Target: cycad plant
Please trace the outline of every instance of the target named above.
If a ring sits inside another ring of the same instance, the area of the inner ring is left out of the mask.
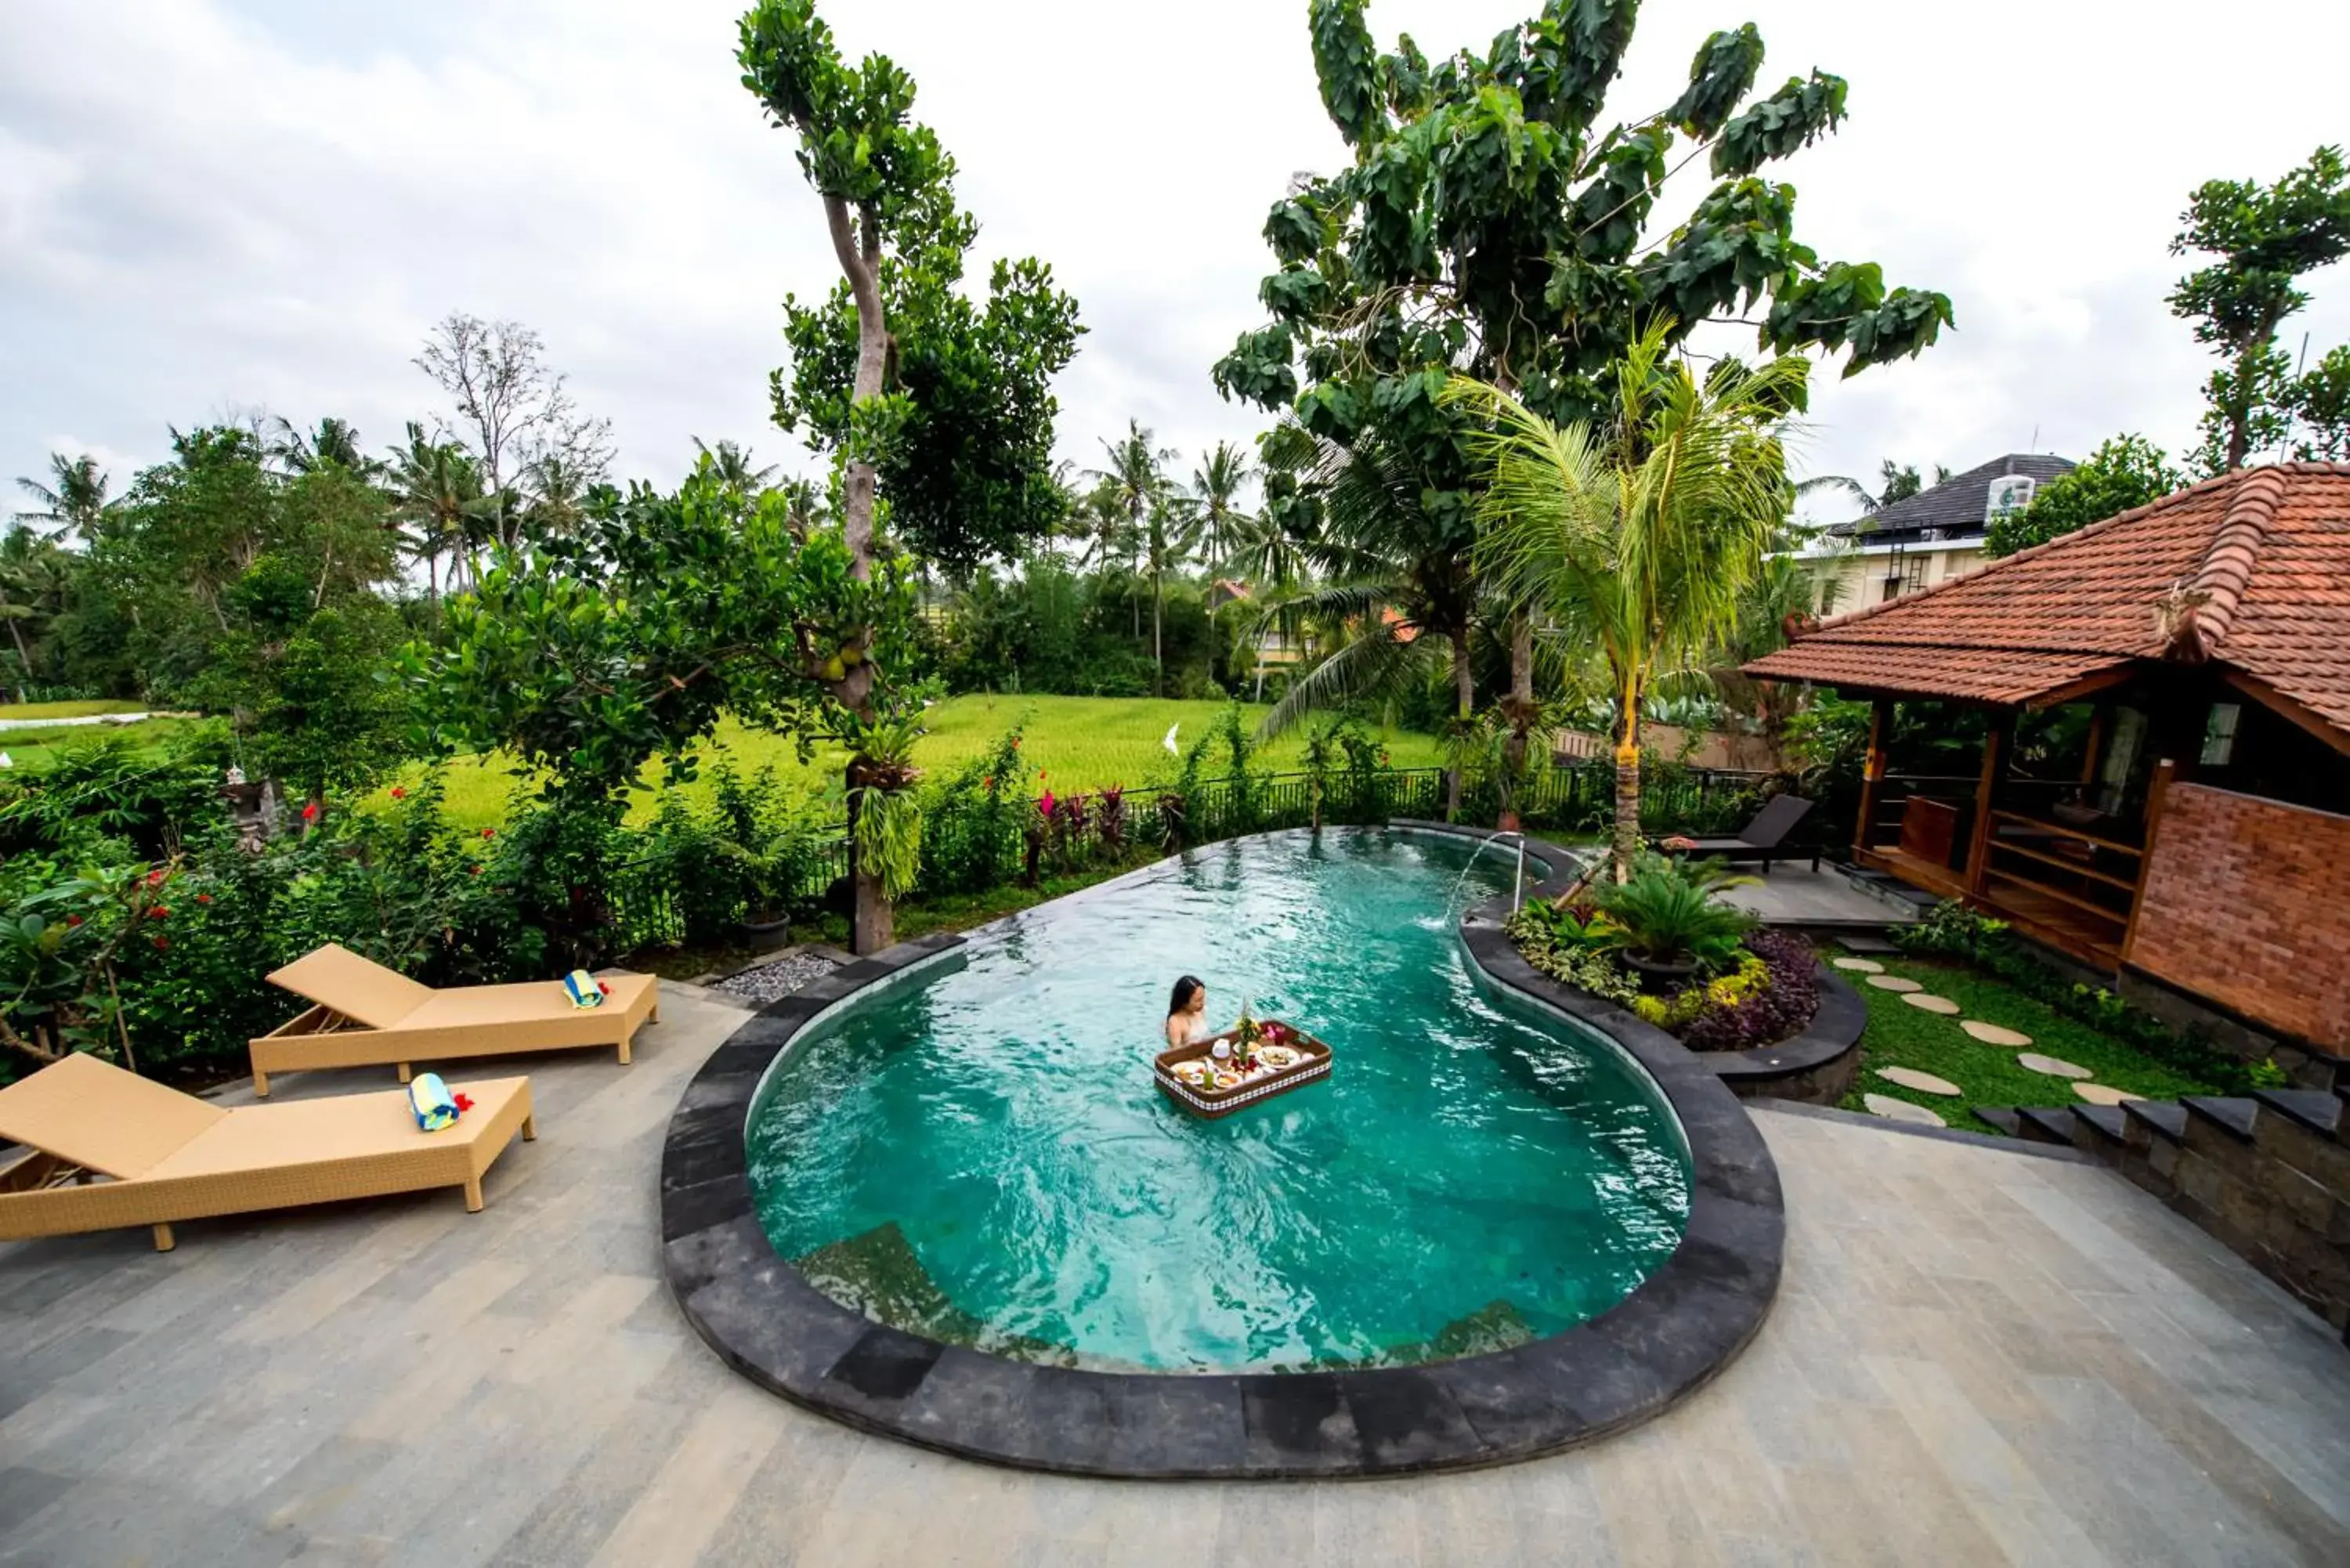
[[[1752,369],[1725,361],[1702,379],[1669,347],[1670,322],[1658,320],[1633,345],[1617,369],[1614,417],[1607,428],[1555,424],[1503,389],[1462,377],[1448,385],[1447,400],[1474,410],[1483,428],[1475,444],[1491,469],[1475,560],[1495,593],[1537,609],[1558,636],[1596,643],[1607,660],[1614,712],[1616,877],[1627,878],[1640,845],[1640,727],[1642,701],[1660,675],[1692,667],[1733,628],[1742,594],[1756,575],[1792,502],[1781,435],[1790,411],[1803,403],[1808,363],[1787,356]]]

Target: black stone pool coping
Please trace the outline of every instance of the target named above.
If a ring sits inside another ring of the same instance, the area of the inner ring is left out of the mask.
[[[860,992],[965,945],[962,936],[931,935],[846,966],[753,1017],[714,1052],[687,1087],[669,1128],[660,1177],[664,1266],[672,1293],[691,1326],[737,1371],[781,1396],[854,1428],[973,1459],[1056,1473],[1134,1479],[1362,1478],[1489,1466],[1558,1451],[1649,1419],[1700,1387],[1731,1361],[1758,1331],[1776,1292],[1784,1255],[1784,1213],[1779,1178],[1761,1135],[1721,1080],[1669,1036],[1623,1011],[1560,987],[1527,966],[1502,932],[1509,901],[1498,898],[1467,912],[1461,931],[1473,962],[1492,983],[1589,1024],[1613,1039],[1655,1079],[1684,1127],[1693,1168],[1689,1220],[1679,1247],[1623,1303],[1571,1330],[1508,1351],[1421,1366],[1287,1374],[1139,1375],[1035,1366],[931,1340],[873,1322],[819,1292],[771,1246],[754,1213],[744,1134],[751,1104],[768,1065],[822,1013]],[[1525,850],[1550,867],[1528,894],[1562,891],[1573,861],[1560,846],[1528,838]],[[1394,823],[1391,830],[1490,836],[1436,824]]]

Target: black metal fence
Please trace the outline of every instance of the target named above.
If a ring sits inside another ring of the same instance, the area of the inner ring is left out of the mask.
[[[1183,795],[1166,790],[1130,790],[1112,798],[1097,793],[1056,797],[1048,816],[1038,803],[944,801],[925,816],[923,866],[915,895],[972,892],[1116,860],[1136,846],[1168,850],[1311,824],[1373,824],[1403,817],[1441,818],[1447,808],[1447,774],[1430,768],[1335,772],[1318,780],[1304,773],[1256,774],[1203,782]],[[616,865],[608,879],[607,898],[619,950],[673,944],[743,917],[746,900],[657,856]],[[1642,826],[1647,834],[1721,832],[1740,825],[1752,813],[1768,775],[1663,763],[1643,770]],[[1544,770],[1516,795],[1517,813],[1527,828],[1571,836],[1604,832],[1613,821],[1615,777],[1612,762],[1602,760]],[[783,898],[795,913],[844,906],[849,857],[844,827],[794,854]],[[1466,792],[1460,819],[1491,824],[1500,815],[1501,795],[1489,785]]]

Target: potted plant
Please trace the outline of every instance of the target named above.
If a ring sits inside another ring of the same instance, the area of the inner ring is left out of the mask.
[[[1645,858],[1630,878],[1620,884],[1602,883],[1593,893],[1593,903],[1604,925],[1607,940],[1650,994],[1661,994],[1692,979],[1700,972],[1734,961],[1741,941],[1758,923],[1744,912],[1715,900],[1711,892],[1723,882],[1710,867],[1688,873],[1665,861]]]

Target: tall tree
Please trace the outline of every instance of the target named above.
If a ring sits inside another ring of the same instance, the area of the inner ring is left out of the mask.
[[[2343,461],[2350,458],[2350,344],[2332,350],[2294,382],[2292,393],[2292,410],[2296,430],[2295,456],[2303,461]]]
[[[2339,147],[2322,146],[2306,163],[2269,186],[2250,181],[2210,181],[2194,192],[2170,249],[2174,255],[2199,253],[2218,258],[2182,279],[2168,299],[2175,315],[2195,323],[2195,340],[2210,348],[2223,361],[2207,382],[2203,442],[2193,461],[2207,474],[2241,468],[2253,452],[2284,442],[2289,411],[2292,363],[2275,344],[2279,326],[2309,302],[2296,280],[2350,254],[2350,170]]]
[[[1236,541],[1251,519],[1239,507],[1239,496],[1254,474],[1245,449],[1231,441],[1220,441],[1204,458],[1191,476],[1189,500],[1198,514],[1207,564],[1211,571],[1224,568]]]
[[[849,67],[811,0],[763,0],[741,18],[738,54],[743,80],[775,126],[795,134],[801,172],[819,197],[842,282],[818,307],[787,302],[786,335],[795,363],[774,378],[777,421],[787,431],[803,425],[842,467],[838,515],[856,581],[871,582],[880,548],[877,500],[888,501],[892,527],[932,559],[963,568],[1050,534],[1059,522],[1062,493],[1051,469],[1052,378],[1075,351],[1076,301],[1054,288],[1049,269],[1034,259],[995,267],[983,310],[958,286],[977,225],[954,202],[955,165],[932,131],[911,118],[916,88],[909,74],[878,53]],[[847,649],[858,654],[828,686],[831,698],[875,736],[884,730],[868,633],[851,633]],[[854,945],[862,953],[889,944],[893,924],[882,877],[853,852]],[[858,791],[877,759],[855,751],[848,764],[853,829],[866,796]]]
[[[757,465],[749,448],[729,440],[720,440],[713,448],[696,437],[693,443],[699,452],[711,458],[720,480],[753,496],[768,487],[778,468],[774,464]]]
[[[1281,266],[1260,288],[1272,323],[1243,337],[1213,372],[1223,393],[1293,415],[1315,438],[1344,449],[1376,440],[1378,471],[1409,474],[1424,537],[1415,557],[1467,561],[1482,480],[1472,455],[1475,411],[1440,395],[1456,369],[1489,382],[1554,423],[1606,420],[1616,365],[1655,323],[1670,322],[1669,348],[1706,321],[1743,320],[1771,350],[1848,349],[1847,375],[1920,351],[1952,320],[1945,296],[1887,286],[1875,263],[1825,263],[1794,234],[1794,191],[1760,171],[1834,130],[1845,117],[1846,83],[1814,70],[1750,103],[1764,48],[1752,26],[1713,35],[1697,53],[1685,92],[1660,114],[1609,126],[1605,101],[1632,40],[1638,0],[1548,0],[1538,16],[1501,32],[1489,47],[1431,62],[1408,36],[1380,55],[1366,25],[1366,0],[1311,0],[1307,21],[1325,108],[1355,155],[1350,169],[1302,178],[1271,213],[1263,232]],[[1649,220],[1669,176],[1706,153],[1716,182],[1669,232],[1652,235]],[[1444,597],[1471,604],[1479,597],[1467,585],[1448,586]]]
[[[20,491],[36,502],[40,510],[16,514],[17,520],[45,525],[86,542],[96,538],[110,504],[108,495],[109,478],[91,454],[70,458],[61,452],[50,454],[50,478],[47,483],[21,476],[16,482]]]
[[[1738,611],[1793,504],[1779,431],[1789,409],[1801,403],[1809,364],[1790,354],[1752,369],[1723,365],[1701,381],[1671,348],[1672,328],[1660,321],[1633,344],[1619,366],[1609,424],[1558,426],[1500,389],[1461,378],[1446,389],[1446,400],[1490,422],[1492,433],[1476,438],[1476,450],[1492,468],[1479,513],[1487,529],[1480,557],[1510,595],[1540,606],[1566,638],[1596,640],[1608,660],[1616,716],[1614,857],[1620,878],[1639,849],[1641,707],[1660,676],[1701,666],[1711,649],[1735,634]]]
[[[1143,565],[1152,586],[1152,649],[1154,671],[1153,695],[1165,695],[1164,618],[1166,575],[1181,571],[1200,540],[1201,517],[1164,487],[1151,501],[1142,526]]]
[[[420,424],[411,421],[406,427],[407,444],[393,449],[384,467],[395,520],[405,528],[410,551],[427,566],[429,598],[437,604],[441,591],[439,563],[444,556],[450,560],[449,581],[453,588],[461,564],[468,567],[469,580],[478,580],[477,552],[494,531],[496,505],[484,491],[480,472],[470,453],[457,442],[431,441]]]
[[[568,389],[567,377],[546,365],[543,341],[534,329],[511,320],[486,322],[463,312],[453,312],[436,326],[414,361],[454,405],[453,430],[479,467],[484,493],[496,504],[494,540],[509,547],[518,543],[526,520],[523,486],[530,472],[554,460],[582,487],[604,479],[613,456],[609,421],[581,414]]]
[[[1145,520],[1152,505],[1164,494],[1168,485],[1164,466],[1180,458],[1177,449],[1158,447],[1154,432],[1130,417],[1128,433],[1116,441],[1103,440],[1104,467],[1089,472],[1108,497],[1123,523],[1119,537],[1129,556],[1129,569],[1139,571],[1146,541]],[[1136,633],[1139,634],[1138,600]]]

